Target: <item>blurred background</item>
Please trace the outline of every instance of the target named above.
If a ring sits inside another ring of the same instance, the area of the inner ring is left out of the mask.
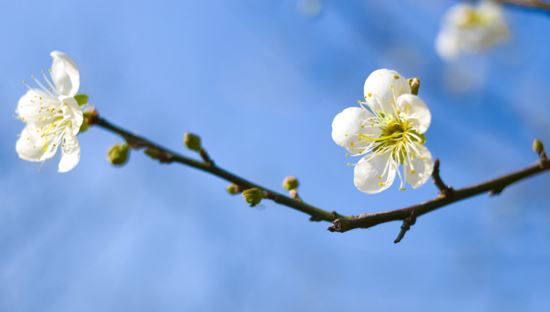
[[[188,130],[201,135],[206,148],[219,165],[278,191],[285,175],[296,175],[300,180],[303,199],[324,209],[353,214],[398,208],[432,198],[437,190],[429,183],[417,190],[398,191],[398,185],[379,195],[369,196],[354,189],[352,159],[330,139],[332,117],[362,98],[365,77],[378,68],[392,68],[404,75],[421,77],[420,95],[432,110],[433,122],[427,134],[427,146],[442,163],[442,176],[451,186],[460,187],[521,168],[537,160],[530,146],[536,136],[550,146],[550,40],[550,15],[508,7],[504,8],[511,30],[511,40],[480,55],[466,56],[453,63],[442,62],[433,50],[442,15],[455,1],[280,0],[124,1],[3,1],[0,7],[0,34],[5,46],[0,51],[0,271],[0,311],[326,311],[345,310],[400,311],[548,311],[550,283],[550,174],[537,176],[506,189],[498,198],[476,197],[423,216],[399,245],[392,244],[401,224],[396,222],[341,234],[326,232],[328,223],[311,223],[305,215],[269,202],[250,209],[239,196],[231,197],[224,191],[227,182],[180,165],[161,165],[136,152],[125,167],[115,169],[106,160],[107,149],[121,139],[96,127],[79,136],[82,149],[81,163],[70,174],[57,174],[58,157],[41,165],[20,161],[13,147],[24,124],[14,118],[17,100],[27,90],[21,81],[50,68],[50,50],[64,50],[76,60],[81,70],[82,90],[103,116],[124,127],[192,157],[182,145],[182,134]]]

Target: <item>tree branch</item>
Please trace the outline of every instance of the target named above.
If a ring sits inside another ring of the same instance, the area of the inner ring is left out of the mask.
[[[199,151],[202,161],[189,158],[117,126],[96,114],[88,119],[88,123],[102,128],[119,135],[125,139],[132,149],[145,149],[145,153],[163,163],[179,163],[209,173],[232,183],[236,186],[236,193],[255,188],[265,193],[265,198],[309,215],[311,221],[322,221],[333,222],[329,229],[333,232],[344,232],[358,228],[369,228],[382,223],[402,220],[403,224],[395,243],[399,242],[410,228],[416,221],[417,217],[453,203],[484,193],[498,194],[506,187],[514,183],[542,172],[550,170],[550,161],[546,155],[540,142],[539,162],[528,167],[486,182],[460,189],[454,189],[445,185],[440,176],[439,159],[435,162],[432,177],[440,193],[436,198],[423,203],[400,209],[384,212],[363,214],[356,216],[344,216],[334,211],[330,212],[305,203],[300,197],[292,198],[256,184],[226,170],[216,165],[203,148]]]
[[[139,149],[144,148],[146,153],[152,157],[157,159],[162,163],[178,163],[204,171],[237,185],[239,190],[243,191],[247,189],[258,188],[266,193],[266,198],[271,200],[277,203],[291,208],[297,210],[310,216],[312,221],[326,221],[330,222],[338,218],[345,219],[346,217],[335,212],[331,212],[323,210],[308,204],[300,200],[294,199],[256,184],[226,170],[216,165],[208,155],[204,149],[201,149],[200,155],[203,161],[199,161],[182,155],[155,143],[145,138],[132,133],[111,123],[97,114],[89,121],[91,125],[94,125],[117,134],[124,138],[133,149]]]
[[[472,186],[454,190],[450,193],[442,194],[435,198],[426,202],[405,208],[379,213],[368,213],[343,219],[336,219],[328,229],[333,232],[344,232],[358,228],[369,228],[379,224],[392,221],[405,220],[412,215],[417,217],[453,203],[459,201],[485,193],[499,193],[506,187],[516,182],[539,173],[550,170],[550,160],[541,158],[539,162],[521,170],[516,171],[498,178]]]
[[[538,10],[542,10],[546,12],[546,13],[550,13],[550,3],[544,1],[538,0],[498,0],[500,3],[526,9]]]

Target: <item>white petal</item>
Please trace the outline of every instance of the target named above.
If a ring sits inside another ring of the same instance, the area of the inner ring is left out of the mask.
[[[455,32],[446,29],[442,29],[437,36],[435,45],[436,51],[441,58],[445,60],[450,61],[455,59],[459,56],[460,52],[460,41]]]
[[[62,149],[62,153],[60,161],[58,165],[58,171],[62,173],[67,172],[73,169],[78,163],[80,159],[80,148],[79,143],[75,135],[73,135],[71,131],[67,131],[64,135],[62,145],[61,143]]]
[[[397,106],[400,112],[400,118],[407,120],[416,131],[421,134],[426,132],[430,125],[431,121],[431,115],[430,111],[422,99],[412,94],[405,94],[400,96],[397,100]]]
[[[401,95],[411,92],[410,87],[406,79],[397,72],[392,70],[384,69],[380,69],[371,73],[366,80],[364,86],[364,93],[366,102],[373,111],[379,113],[392,114],[394,111],[394,105],[397,98]]]
[[[50,54],[53,60],[51,70],[51,76],[57,90],[60,95],[70,96],[74,96],[78,91],[80,84],[80,79],[79,70],[75,62],[66,54],[58,51],[54,51]]]
[[[380,155],[378,154],[372,154],[361,159],[355,167],[354,172],[354,184],[360,191],[372,194],[382,192],[391,186],[396,176],[397,163],[392,158],[390,153]]]
[[[29,89],[18,101],[16,112],[18,118],[27,123],[33,123],[39,126],[52,122],[61,114],[60,107],[60,101],[44,91],[37,89]]]
[[[416,152],[412,152],[410,159],[406,161],[405,168],[404,167],[405,175],[405,181],[409,184],[414,188],[417,188],[422,185],[426,183],[429,178],[430,178],[433,171],[433,163],[432,156],[428,149],[423,145],[419,144],[415,144],[415,148]]]
[[[358,107],[350,107],[343,110],[343,111],[336,115],[332,123],[332,137],[335,143],[347,149],[352,155],[361,154],[371,143],[365,140],[360,140],[359,134],[362,134],[374,137],[378,136],[380,129],[372,127],[368,123],[368,118],[373,115],[365,109]]]
[[[443,18],[444,26],[449,26],[456,27],[460,26],[464,27],[464,25],[471,24],[470,22],[472,14],[475,14],[475,7],[471,5],[464,3],[457,3],[448,9]]]
[[[71,127],[73,135],[76,135],[79,131],[83,121],[83,113],[82,109],[78,104],[76,100],[72,97],[63,97],[62,95],[61,99],[64,105],[62,106],[63,112],[63,117],[67,119],[71,120]]]
[[[60,141],[60,137],[56,137],[53,133],[49,135],[44,135],[41,129],[31,124],[26,126],[23,130],[16,144],[16,151],[21,159],[36,162],[43,161],[54,156]]]

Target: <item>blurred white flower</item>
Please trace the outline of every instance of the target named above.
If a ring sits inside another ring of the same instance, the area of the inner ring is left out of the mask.
[[[76,137],[83,120],[83,112],[75,97],[80,85],[80,77],[78,67],[70,57],[64,53],[58,51],[54,51],[50,54],[53,60],[50,72],[51,76],[51,81],[43,74],[46,86],[33,77],[39,88],[30,88],[19,100],[16,111],[17,117],[26,124],[16,144],[16,151],[21,159],[36,162],[41,162],[53,157],[61,144],[62,155],[58,167],[58,172],[66,172],[72,169],[78,164],[80,157],[80,147]]]
[[[353,155],[366,155],[355,165],[354,174],[354,184],[360,191],[373,194],[385,190],[391,186],[397,174],[401,181],[400,189],[404,189],[404,181],[416,188],[424,184],[430,178],[433,168],[432,156],[424,144],[425,140],[424,135],[431,123],[431,114],[427,106],[418,96],[411,94],[411,90],[407,80],[395,71],[386,69],[379,69],[370,74],[364,85],[365,102],[360,101],[360,107],[350,107],[337,114],[332,123],[332,137],[335,143],[345,148]],[[402,167],[403,173],[399,172]]]
[[[444,59],[449,60],[453,60],[463,53],[477,53],[489,47],[507,39],[509,35],[508,26],[501,7],[499,4],[489,0],[485,0],[474,6],[463,3],[459,3],[450,8],[446,13],[443,18],[442,26],[436,40],[435,45],[437,53]]]
[[[298,0],[297,6],[300,13],[307,17],[315,17],[319,15],[321,13],[323,6],[322,0]]]

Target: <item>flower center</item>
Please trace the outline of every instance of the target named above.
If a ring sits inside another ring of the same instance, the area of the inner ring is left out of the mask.
[[[402,164],[412,157],[416,154],[413,145],[417,143],[422,144],[424,143],[424,136],[413,129],[411,125],[408,121],[397,118],[392,118],[390,119],[385,119],[380,126],[381,132],[378,137],[364,137],[363,139],[373,142],[372,151],[375,153],[382,154],[391,153],[393,159]]]
[[[407,125],[397,120],[394,120],[387,125],[387,126],[382,129],[382,136],[395,137],[399,136],[404,133],[407,130],[405,129]]]

